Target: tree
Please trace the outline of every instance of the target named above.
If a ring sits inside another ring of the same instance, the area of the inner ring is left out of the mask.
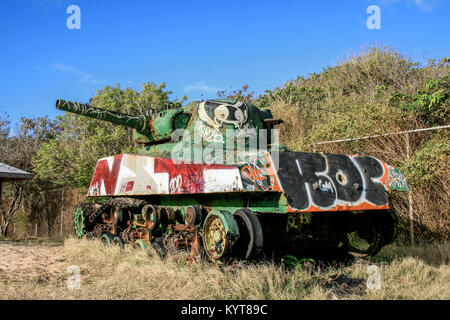
[[[43,180],[50,181],[56,185],[75,187],[88,187],[98,159],[116,154],[137,152],[137,148],[133,140],[132,129],[112,124],[107,122],[67,113],[57,118],[57,122],[62,131],[54,138],[43,144],[34,162],[35,166],[34,173]],[[187,98],[183,96],[182,100],[170,100],[169,96],[173,92],[165,90],[165,82],[157,85],[150,82],[143,84],[140,92],[128,88],[122,89],[119,84],[114,87],[107,86],[97,92],[95,96],[90,99],[90,104],[96,107],[120,112],[132,115],[147,114],[150,109],[157,112],[180,104]]]
[[[9,135],[10,131],[10,122],[8,118],[8,116],[6,113],[2,116],[0,113],[0,146],[4,144]]]
[[[33,119],[22,118],[19,126],[15,135],[10,135],[11,130],[9,121],[6,114],[5,118],[0,118],[0,162],[13,166],[28,172],[33,172],[33,163],[32,159],[37,155],[38,151],[41,147],[42,143],[56,136],[58,129],[55,121],[51,121],[46,117],[33,118]],[[34,189],[38,188],[42,190],[49,184],[36,177],[31,185],[26,181],[16,181],[8,183],[5,187],[5,196],[10,199],[9,204],[5,210],[0,206],[0,214],[1,218],[0,227],[0,236],[6,236],[8,227],[14,215],[18,210],[23,199],[24,195],[32,193]]]
[[[234,90],[230,92],[227,92],[224,90],[217,92],[217,96],[221,98],[233,99],[244,102],[250,102],[255,99],[254,98],[254,91],[248,91],[249,86],[248,85],[244,85],[238,90]]]

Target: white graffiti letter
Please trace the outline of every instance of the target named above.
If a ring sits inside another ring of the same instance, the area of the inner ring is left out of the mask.
[[[367,280],[366,285],[369,290],[380,290],[381,288],[381,271],[379,267],[375,265],[370,265],[367,270],[367,272],[370,276]]]
[[[72,266],[67,267],[67,273],[71,274],[67,280],[67,288],[70,290],[76,289],[80,289],[81,285],[81,272],[79,267],[75,265],[70,265]]]
[[[380,7],[376,5],[371,5],[367,8],[366,13],[372,15],[368,17],[368,18],[366,22],[367,28],[370,30],[377,29],[381,29],[381,14]]]
[[[66,12],[68,14],[72,14],[67,18],[66,22],[66,25],[69,30],[76,29],[81,29],[81,11],[79,6],[75,5],[71,5],[67,7]]]

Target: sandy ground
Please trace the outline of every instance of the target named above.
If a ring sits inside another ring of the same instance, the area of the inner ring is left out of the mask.
[[[63,245],[58,243],[46,244],[40,244],[32,243],[32,244],[8,241],[0,241],[0,281],[4,283],[19,282],[26,280],[32,280],[50,282],[55,282],[67,278],[67,264],[63,257]]]

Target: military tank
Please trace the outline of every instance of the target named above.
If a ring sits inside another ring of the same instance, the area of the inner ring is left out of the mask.
[[[277,125],[283,121],[274,118],[269,110],[261,110],[253,104],[226,99],[194,101],[182,107],[135,116],[98,108],[86,104],[57,100],[57,109],[131,128],[136,143],[140,145],[139,154],[119,154],[99,159],[87,194],[88,202],[80,203],[75,212],[75,231],[78,236],[97,237],[110,244],[131,244],[145,248],[151,246],[163,255],[185,249],[193,260],[203,256],[215,261],[225,261],[231,259],[255,259],[262,256],[280,257],[286,254],[300,255],[323,250],[333,251],[344,250],[354,255],[365,257],[375,254],[394,239],[397,219],[388,202],[390,192],[408,190],[406,180],[400,172],[383,161],[367,155],[352,155],[296,152],[278,144]]]

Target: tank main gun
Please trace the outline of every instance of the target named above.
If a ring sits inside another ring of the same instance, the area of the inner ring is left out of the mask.
[[[56,108],[61,110],[96,119],[105,121],[110,122],[114,124],[128,127],[132,128],[143,134],[145,134],[147,130],[146,123],[146,116],[132,116],[122,113],[94,107],[89,104],[84,104],[76,102],[72,102],[64,100],[59,99],[56,103]]]
[[[171,139],[171,134],[174,129],[184,129],[189,121],[190,116],[183,112],[183,108],[178,108],[167,110],[150,115],[144,115],[134,116],[119,112],[94,107],[89,104],[85,104],[76,102],[72,102],[64,100],[57,100],[56,105],[57,109],[92,118],[109,122],[118,125],[128,127],[134,129],[134,137],[137,144],[156,144],[166,142]]]

